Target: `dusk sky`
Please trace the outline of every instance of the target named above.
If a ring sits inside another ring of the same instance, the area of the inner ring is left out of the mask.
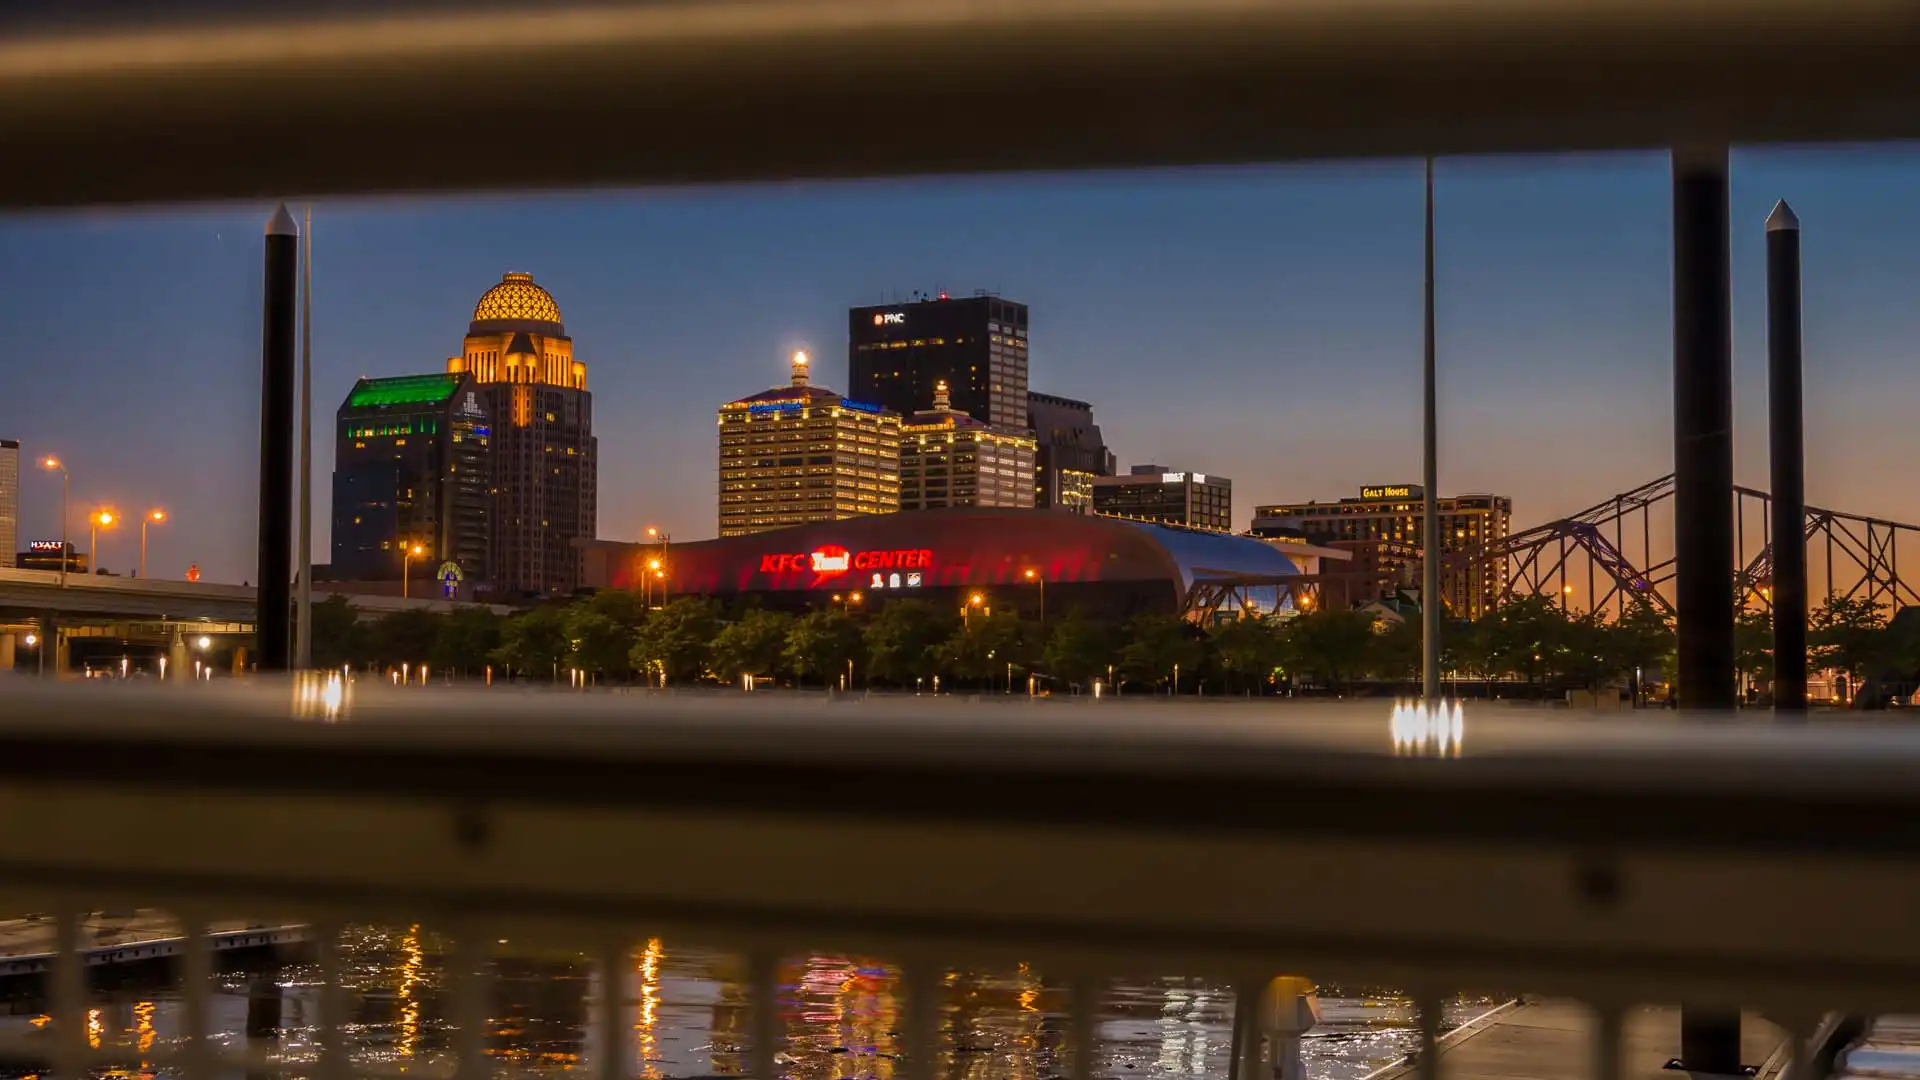
[[[332,415],[356,376],[439,371],[459,348],[475,300],[507,270],[527,270],[554,294],[590,379],[601,456],[600,535],[631,538],[651,523],[687,540],[715,533],[715,407],[784,380],[792,348],[816,354],[819,382],[845,388],[846,308],[920,290],[991,290],[1031,305],[1032,387],[1088,400],[1120,460],[1229,475],[1240,526],[1256,503],[1347,497],[1366,484],[1419,481],[1422,173],[1418,161],[1353,165],[394,201],[323,200],[315,205],[315,559],[327,560]],[[85,509],[166,507],[175,521],[151,533],[150,574],[177,578],[195,561],[212,581],[253,577],[263,205],[0,218],[0,324],[9,334],[0,436],[23,440],[21,540],[58,537],[59,481],[28,464],[52,452],[70,464],[77,543]],[[1575,510],[1671,470],[1670,199],[1665,155],[1447,160],[1439,164],[1438,296],[1442,493],[1491,490],[1514,497],[1516,528]],[[1920,452],[1920,152],[1880,149],[1736,153],[1733,178],[1738,479],[1766,486],[1763,221],[1775,198],[1787,197],[1805,226],[1809,502],[1906,521],[1920,521],[1913,465]],[[123,572],[136,558],[137,527],[102,540],[101,565]]]

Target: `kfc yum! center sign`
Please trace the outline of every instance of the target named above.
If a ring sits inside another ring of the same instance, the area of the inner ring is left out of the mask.
[[[758,570],[760,574],[784,580],[797,580],[804,588],[841,587],[853,589],[921,588],[933,563],[933,550],[922,548],[855,550],[829,544],[806,551],[761,554]]]

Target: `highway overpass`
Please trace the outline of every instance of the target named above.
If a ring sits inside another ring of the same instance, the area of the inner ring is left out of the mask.
[[[195,634],[227,635],[253,632],[258,590],[247,585],[77,574],[60,575],[57,571],[0,568],[0,673],[13,669],[16,651],[29,633],[54,644],[55,670],[63,669],[67,638],[108,636],[144,644],[178,646],[183,636]],[[461,603],[441,599],[345,594],[366,619],[404,610],[446,611],[461,607],[484,606],[501,615],[513,610],[504,606]],[[322,583],[316,591],[316,600],[332,595]]]

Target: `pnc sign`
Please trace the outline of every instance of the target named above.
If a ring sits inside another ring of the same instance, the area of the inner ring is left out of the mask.
[[[873,317],[874,326],[904,325],[906,318],[905,312],[892,312],[888,313],[876,313]]]
[[[837,545],[824,545],[810,552],[762,554],[758,570],[764,574],[812,573],[822,580],[855,571],[869,572],[908,569],[925,569],[931,565],[933,552],[929,549],[887,549],[852,552]]]

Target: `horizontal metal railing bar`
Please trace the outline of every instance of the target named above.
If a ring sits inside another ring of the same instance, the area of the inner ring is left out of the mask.
[[[722,0],[614,3],[573,1],[531,5],[219,6],[194,19],[130,4],[105,20],[37,5],[0,44],[0,146],[36,167],[0,173],[0,205],[21,207],[327,193],[656,184],[1219,163],[1364,156],[1903,138],[1920,134],[1920,23],[1907,0],[1695,0],[1033,0],[960,4],[885,0]],[[529,148],[508,172],[473,168],[473,149],[509,139]],[[537,79],[496,75],[502,55]]]
[[[496,691],[382,690],[375,683],[344,723],[291,722],[290,692],[12,687],[0,692],[0,787],[22,791],[101,780],[125,792],[221,792],[450,800],[473,809],[524,802],[755,814],[846,814],[951,823],[1028,823],[1333,838],[1564,845],[1659,851],[1803,852],[1907,857],[1920,853],[1920,830],[1894,825],[1920,811],[1920,732],[1885,726],[1773,725],[1751,713],[1716,721],[1591,721],[1556,712],[1472,714],[1463,755],[1442,760],[1393,756],[1387,703],[1319,706],[1293,702],[1213,707],[1008,702],[968,705],[913,698],[833,704]],[[823,779],[859,797],[857,807],[820,800]]]

